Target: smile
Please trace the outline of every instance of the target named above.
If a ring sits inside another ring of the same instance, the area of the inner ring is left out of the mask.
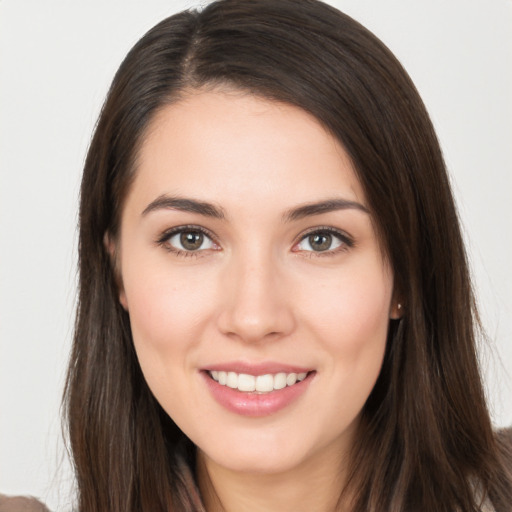
[[[277,413],[299,401],[307,392],[316,376],[316,370],[310,370],[305,368],[293,367],[276,363],[266,363],[259,365],[249,365],[235,362],[228,365],[216,365],[200,372],[211,395],[220,406],[235,414],[250,417],[262,417]]]
[[[288,386],[292,386],[299,382],[303,381],[307,377],[307,372],[297,373],[289,373],[281,372],[274,374],[257,375],[257,376],[229,371],[209,371],[208,373],[212,379],[221,385],[243,392],[270,393],[270,392],[283,389]]]

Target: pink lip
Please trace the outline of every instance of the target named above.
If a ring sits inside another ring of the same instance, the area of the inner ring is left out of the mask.
[[[267,393],[251,393],[239,391],[220,384],[211,378],[208,371],[201,371],[201,374],[210,392],[215,400],[222,406],[229,411],[243,416],[254,417],[261,417],[271,415],[285,408],[297,400],[305,393],[314,377],[317,372],[310,372],[304,380],[293,385]],[[268,373],[279,373],[272,371],[256,371],[253,367],[252,371],[239,371],[236,373],[245,373],[253,375],[262,375]],[[227,366],[222,364],[223,371],[235,371],[234,369],[226,370]],[[283,366],[280,366],[282,372]],[[292,373],[287,370],[286,373]]]

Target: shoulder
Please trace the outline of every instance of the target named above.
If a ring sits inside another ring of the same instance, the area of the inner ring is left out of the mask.
[[[501,455],[509,474],[512,476],[512,427],[507,428],[496,431],[496,441],[498,445]]]
[[[0,512],[49,512],[46,506],[36,499],[31,497],[9,496],[4,495],[0,493]]]
[[[494,512],[494,510],[510,510],[510,505],[512,502],[512,427],[506,428],[495,431],[495,437],[497,461],[499,465],[499,473],[495,473],[493,481],[491,484],[490,497],[495,507],[483,508],[481,512]]]
[[[511,427],[501,429],[496,432],[496,436],[503,441],[508,444],[509,448],[511,448],[512,450],[512,426],[509,426]]]

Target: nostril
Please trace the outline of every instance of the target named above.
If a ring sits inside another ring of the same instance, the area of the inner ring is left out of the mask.
[[[218,329],[227,337],[248,342],[255,342],[276,340],[291,333],[294,329],[295,323],[294,317],[291,309],[286,302],[279,303],[268,300],[264,303],[263,301],[256,304],[248,302],[239,302],[226,307],[222,312],[217,319],[218,325]]]

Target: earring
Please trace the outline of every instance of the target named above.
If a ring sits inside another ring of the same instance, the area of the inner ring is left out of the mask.
[[[399,320],[402,318],[403,314],[403,305],[400,303],[396,303],[396,310],[394,306],[392,310],[390,313],[390,318],[394,320]]]

